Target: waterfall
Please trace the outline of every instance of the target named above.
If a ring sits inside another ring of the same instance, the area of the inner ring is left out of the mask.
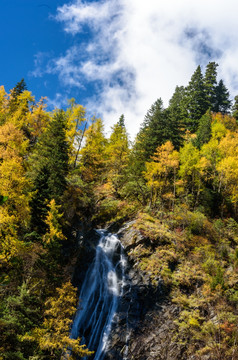
[[[115,235],[109,234],[103,230],[97,230],[100,235],[100,239],[96,249],[95,259],[90,266],[85,276],[80,293],[80,304],[72,326],[71,334],[72,338],[76,338],[81,337],[83,343],[91,350],[96,351],[90,359],[99,360],[103,359],[107,350],[108,339],[113,321],[119,302],[120,298],[123,294],[123,289],[125,285],[125,275],[126,259],[124,255],[123,248],[119,240]]]

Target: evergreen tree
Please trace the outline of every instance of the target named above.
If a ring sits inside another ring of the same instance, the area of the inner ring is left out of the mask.
[[[125,119],[124,114],[122,114],[119,119],[118,124],[121,128],[125,128]]]
[[[211,136],[211,125],[212,119],[211,112],[209,111],[207,111],[200,119],[197,133],[197,137],[195,141],[195,145],[199,148],[201,148],[203,144],[207,143],[210,140]]]
[[[173,95],[169,102],[169,106],[167,110],[168,116],[168,120],[170,125],[173,130],[173,135],[171,138],[171,140],[175,148],[176,149],[180,149],[179,148],[182,144],[183,140],[184,130],[185,124],[184,124],[186,116],[186,111],[184,107],[184,102],[185,90],[183,86],[179,87],[177,86]]]
[[[47,211],[47,202],[52,199],[55,199],[57,204],[61,203],[61,198],[67,186],[66,179],[68,172],[69,146],[66,140],[66,119],[63,111],[58,111],[50,122],[46,131],[41,136],[37,145],[36,150],[31,159],[34,174],[33,177],[35,194],[32,199],[32,222],[34,226],[36,226],[38,231],[43,232],[39,227],[43,221]]]
[[[220,80],[215,90],[215,101],[213,107],[213,111],[216,112],[222,112],[220,113],[225,114],[229,113],[229,110],[231,106],[231,101],[229,98],[229,92],[225,85],[224,86],[223,80]]]
[[[1,345],[0,350],[0,358],[6,360],[23,360],[31,358],[31,356],[34,350],[35,344],[23,343],[20,338],[36,324],[40,322],[40,315],[38,311],[41,305],[39,295],[38,297],[27,288],[27,284],[23,281],[16,294],[10,295],[6,297],[4,302],[1,304],[0,319],[0,341]]]
[[[11,97],[16,99],[23,91],[27,90],[27,88],[24,78],[22,78],[20,82],[18,82],[14,88],[13,87],[11,94],[13,96]]]
[[[203,77],[200,66],[198,66],[196,70],[192,76],[190,81],[186,89],[186,94],[184,102],[185,102],[185,107],[187,111],[186,128],[192,132],[196,132],[198,126],[199,120],[204,113],[206,112],[207,108],[207,103],[206,90]]]
[[[45,165],[40,170],[36,177],[34,181],[33,196],[32,200],[30,204],[32,217],[31,218],[31,228],[37,230],[37,232],[42,234],[45,233],[46,229],[45,219],[47,214],[48,209],[47,204],[50,199],[50,194],[49,187],[48,183],[50,174],[48,169]]]
[[[176,131],[177,124],[177,118],[172,116],[169,112],[163,108],[163,103],[160,97],[151,107],[147,113],[141,128],[137,136],[135,145],[133,149],[137,152],[137,156],[143,161],[149,161],[151,156],[153,155],[157,147],[169,140],[178,144],[178,134],[179,126]]]
[[[211,108],[212,111],[216,111],[213,109],[216,102],[217,93],[216,95],[217,75],[217,70],[218,64],[214,62],[208,62],[210,63],[206,66],[206,70],[204,80],[205,89],[206,95],[207,105],[207,109],[210,108]]]
[[[16,110],[18,102],[18,98],[20,94],[22,94],[26,89],[27,91],[27,87],[24,79],[22,78],[20,82],[17,83],[15,87],[11,90],[11,95],[9,103],[10,112],[12,112]]]
[[[42,160],[45,164],[49,171],[49,178],[48,183],[50,195],[51,200],[53,197],[58,203],[60,198],[63,194],[66,188],[66,178],[68,171],[68,163],[69,155],[68,157],[69,146],[66,140],[66,121],[65,116],[63,111],[59,111],[61,112],[56,113],[50,123],[48,130],[43,134],[42,139],[40,146],[42,153]]]

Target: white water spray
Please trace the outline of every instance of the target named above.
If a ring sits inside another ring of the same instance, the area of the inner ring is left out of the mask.
[[[80,293],[80,306],[73,323],[71,333],[72,338],[81,337],[83,342],[91,350],[95,351],[94,356],[89,359],[102,360],[107,350],[108,339],[113,321],[118,305],[119,299],[123,294],[123,290],[125,283],[125,273],[126,261],[120,241],[115,235],[108,235],[102,230],[98,231],[101,236],[96,251],[95,259],[89,268],[86,274]]]

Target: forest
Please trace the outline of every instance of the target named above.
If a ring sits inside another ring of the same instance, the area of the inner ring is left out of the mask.
[[[166,108],[159,97],[148,110],[133,142],[129,139],[123,113],[112,128],[110,136],[105,138],[103,121],[99,118],[87,118],[87,110],[73,99],[69,100],[67,109],[47,110],[45,97],[37,102],[22,79],[9,93],[0,87],[0,360],[54,359],[75,359],[93,354],[79,340],[69,338],[70,328],[77,304],[77,289],[71,284],[73,254],[78,244],[73,226],[76,221],[89,224],[93,228],[103,228],[115,223],[118,228],[127,222],[133,220],[133,225],[147,241],[133,248],[130,254],[135,260],[140,271],[148,274],[152,286],[156,286],[158,279],[162,280],[169,301],[178,305],[180,313],[174,320],[174,341],[183,344],[187,358],[193,354],[193,359],[238,360],[238,116],[238,95],[232,101],[223,80],[217,79],[217,63],[209,62],[204,71],[198,66],[186,87],[177,86]]]

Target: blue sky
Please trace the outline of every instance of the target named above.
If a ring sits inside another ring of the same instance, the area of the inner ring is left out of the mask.
[[[14,87],[17,82],[24,78],[27,84],[28,89],[31,90],[36,97],[46,96],[53,100],[57,94],[67,95],[72,98],[71,88],[65,89],[59,80],[57,74],[48,74],[33,76],[36,69],[36,63],[39,58],[46,63],[50,60],[64,53],[74,42],[72,36],[64,32],[62,24],[54,19],[58,7],[64,4],[65,0],[1,0],[0,5],[0,43],[1,47],[0,68],[0,83],[5,86],[7,91]],[[80,97],[77,88],[72,92]]]
[[[0,65],[0,83],[9,91],[22,77],[26,81],[28,88],[38,100],[41,96],[47,96],[50,109],[54,106],[63,107],[67,104],[67,99],[74,97],[76,101],[86,107],[89,115],[101,116],[105,122],[106,132],[117,121],[121,114],[125,114],[127,128],[133,139],[137,132],[146,112],[157,98],[161,97],[166,106],[173,93],[176,85],[186,85],[198,64],[204,69],[209,60],[219,62],[219,78],[223,79],[233,98],[238,92],[238,28],[237,15],[238,5],[237,0],[170,0],[166,1],[150,0],[70,0],[0,0],[0,44],[1,48]]]

